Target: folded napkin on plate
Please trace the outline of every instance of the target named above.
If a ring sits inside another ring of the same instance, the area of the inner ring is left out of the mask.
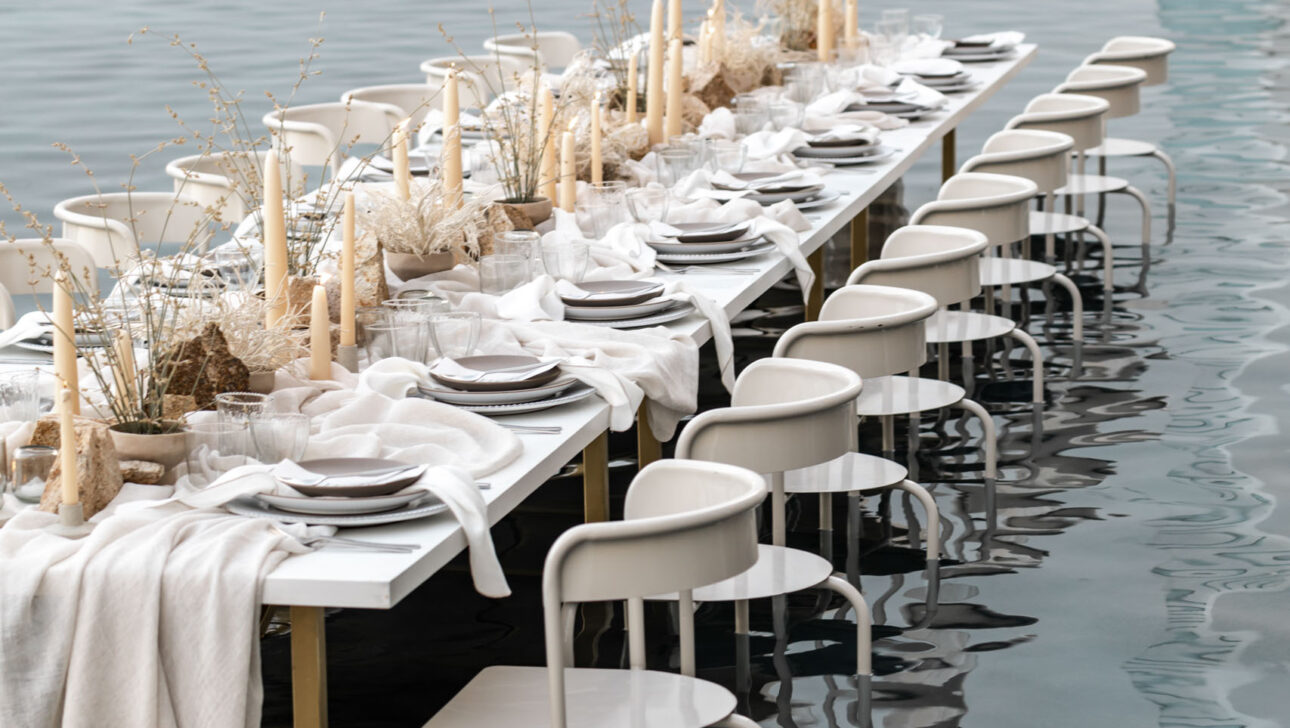
[[[1017,31],[1001,31],[999,32],[985,33],[965,37],[959,40],[969,43],[981,43],[990,42],[989,48],[1014,47],[1024,42],[1026,33]]]
[[[42,311],[32,311],[21,316],[14,325],[0,333],[0,348],[6,348],[22,341],[30,340],[54,329],[47,313]]]
[[[890,68],[871,64],[865,64],[855,68],[854,90],[861,91],[879,91],[888,90],[900,80],[900,74]]]
[[[898,73],[903,74],[921,76],[952,76],[963,71],[963,65],[958,61],[948,58],[938,56],[934,57],[905,59],[893,63],[890,68]]]
[[[825,131],[841,126],[865,125],[874,127],[880,130],[889,130],[902,128],[910,124],[907,120],[878,111],[865,111],[845,111],[834,114],[822,115],[808,114],[801,125],[804,132],[811,133]]]
[[[944,94],[922,84],[911,78],[906,78],[897,89],[897,93],[901,101],[905,101],[929,109],[940,109],[948,103]]]
[[[825,116],[837,114],[843,112],[852,105],[864,103],[866,98],[861,92],[845,89],[826,94],[807,105],[805,112],[807,116]]]
[[[560,363],[559,359],[540,361],[510,370],[492,371],[483,371],[465,366],[452,359],[444,357],[437,362],[429,370],[435,373],[454,380],[487,383],[521,382],[557,368]]]
[[[290,483],[298,483],[304,486],[320,485],[324,483],[330,487],[347,487],[369,485],[380,485],[408,478],[415,473],[419,475],[425,472],[427,466],[412,464],[395,469],[395,465],[385,472],[374,472],[370,474],[344,475],[331,475],[314,472],[291,460],[285,460],[273,466],[272,473],[279,483],[291,487]]]
[[[954,41],[909,36],[900,54],[902,59],[934,58],[940,56],[944,50],[954,46]]]
[[[704,117],[697,132],[701,137],[732,140],[737,136],[736,123],[732,110],[726,107],[718,107]]]
[[[827,130],[813,135],[809,140],[814,142],[827,141],[855,140],[859,143],[872,143],[876,141],[879,135],[880,131],[877,127],[866,124],[856,124],[852,123],[837,125]]]
[[[643,293],[651,289],[656,288],[658,284],[654,281],[640,281],[638,287],[626,288],[610,292],[595,292],[589,291],[575,283],[565,280],[559,280],[556,285],[557,294],[563,299],[591,302],[616,298],[628,294],[638,292]]]
[[[747,135],[743,140],[748,160],[758,160],[773,159],[788,153],[801,146],[805,143],[805,134],[798,129],[787,128],[777,131],[762,131]]]
[[[715,187],[736,190],[750,190],[755,191],[771,189],[779,189],[787,187],[803,188],[824,183],[818,175],[799,169],[750,180],[741,179],[723,170],[713,173],[709,177],[709,183]]]
[[[659,221],[651,221],[648,227],[653,239],[660,240],[674,239],[687,233],[683,230],[672,225]],[[743,221],[731,223],[715,225],[702,231],[702,235],[713,235],[731,232],[745,227],[748,223]]]

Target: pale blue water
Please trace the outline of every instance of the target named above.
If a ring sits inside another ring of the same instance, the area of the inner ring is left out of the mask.
[[[877,726],[1280,726],[1290,722],[1289,516],[1284,505],[1287,352],[1290,94],[1286,3],[1243,0],[1031,2],[906,2],[947,15],[947,36],[1003,28],[1022,29],[1042,47],[1036,62],[960,130],[960,159],[1112,34],[1164,35],[1178,42],[1169,85],[1146,90],[1142,114],[1112,123],[1113,132],[1161,142],[1181,170],[1176,229],[1166,240],[1163,173],[1151,162],[1116,162],[1112,167],[1147,192],[1157,211],[1150,272],[1142,277],[1135,245],[1118,248],[1116,312],[1109,328],[1087,319],[1086,372],[1076,383],[1065,378],[1069,347],[1050,347],[1040,316],[1033,326],[1051,363],[1044,438],[1032,443],[1028,410],[999,383],[977,381],[1002,433],[999,531],[984,535],[978,463],[960,425],[924,418],[918,477],[936,492],[950,541],[940,611],[931,626],[911,629],[922,594],[921,556],[907,552],[903,504],[895,503],[896,541],[877,546],[877,523],[868,517],[861,581],[876,614]],[[307,82],[300,101],[332,100],[351,86],[417,80],[420,60],[449,53],[435,26],[442,21],[468,50],[490,32],[483,4],[437,2],[348,3],[332,9],[319,32],[313,3],[93,3],[78,1],[0,7],[0,100],[0,177],[25,204],[45,215],[57,199],[88,191],[85,180],[49,143],[64,140],[82,154],[107,189],[129,171],[128,157],[175,133],[163,103],[196,120],[205,112],[190,63],[158,39],[126,46],[126,35],[146,24],[196,41],[231,87],[246,88],[253,122],[267,106],[260,91],[288,89],[309,35],[325,36],[319,76]],[[540,664],[542,657],[537,589],[541,560],[553,536],[580,518],[576,481],[556,481],[494,531],[517,595],[500,603],[477,598],[460,568],[448,569],[390,613],[341,612],[329,621],[334,725],[418,726],[480,667],[493,662]],[[847,684],[854,627],[807,595],[790,599],[786,676],[776,674],[769,604],[754,608],[753,686],[741,705],[765,726],[852,725]],[[729,610],[707,607],[700,612],[701,673],[734,686]],[[790,295],[768,296],[738,346],[751,357],[766,354],[770,333],[796,319]],[[266,641],[266,725],[290,724],[284,639]],[[589,38],[585,0],[537,3],[538,25],[573,29]],[[938,182],[939,159],[928,159],[906,177],[902,203],[909,210],[931,197]],[[583,663],[617,664],[621,638],[617,625],[579,640]],[[1113,202],[1107,226],[1113,237],[1135,244],[1136,208]],[[814,549],[813,507],[796,507],[798,543]],[[164,156],[143,165],[140,188],[164,186]],[[499,3],[498,20],[515,18],[523,3]],[[841,570],[848,546],[840,529],[833,543]],[[666,667],[670,648],[660,640],[654,659]],[[1053,332],[1065,342],[1070,322],[1060,316]],[[866,24],[882,6],[864,2]],[[651,634],[667,634],[661,613]]]

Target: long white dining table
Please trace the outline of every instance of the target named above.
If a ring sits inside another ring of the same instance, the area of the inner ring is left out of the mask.
[[[262,604],[290,607],[294,724],[301,728],[327,725],[326,645],[323,613],[326,608],[391,609],[467,547],[462,530],[449,514],[430,518],[352,532],[362,538],[418,544],[418,550],[409,554],[371,553],[329,547],[287,559],[265,579]],[[942,142],[942,171],[945,178],[953,174],[955,165],[955,128],[1033,60],[1038,48],[1026,43],[1010,59],[968,66],[979,86],[973,90],[948,96],[948,107],[902,129],[883,132],[883,141],[899,151],[884,163],[835,170],[827,176],[828,186],[843,194],[835,203],[807,214],[814,226],[801,237],[801,245],[817,274],[806,316],[814,317],[822,300],[822,253],[827,240],[851,224],[851,263],[863,262],[867,249],[867,208],[937,142]],[[559,426],[557,435],[521,435],[524,453],[507,467],[485,478],[490,523],[497,523],[578,454],[582,452],[586,521],[608,519],[608,406],[593,398],[574,404],[534,414],[505,416],[506,424]],[[757,269],[754,274],[685,273],[690,288],[716,301],[733,318],[792,271],[788,261],[773,253],[737,262],[733,267]],[[712,337],[707,320],[694,315],[668,325],[670,330],[690,336],[700,346]],[[645,426],[637,426],[640,464],[659,458],[661,447]],[[678,274],[659,273],[660,279]]]

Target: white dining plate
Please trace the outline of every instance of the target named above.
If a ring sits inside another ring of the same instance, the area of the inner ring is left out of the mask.
[[[447,510],[447,505],[438,499],[433,497],[429,502],[414,502],[404,507],[379,513],[365,514],[304,514],[285,511],[272,507],[251,496],[243,496],[230,501],[225,507],[236,515],[273,520],[278,522],[343,527],[360,527],[380,525],[418,519],[437,514]]]
[[[792,153],[799,158],[818,158],[859,157],[878,154],[887,148],[880,144],[860,144],[862,145],[819,147],[804,146],[794,149]]]
[[[775,249],[774,244],[767,243],[740,250],[722,253],[677,253],[669,254],[659,253],[656,257],[657,261],[667,264],[704,264],[730,262],[750,258]]]
[[[824,189],[824,184],[807,186],[801,189],[773,192],[752,192],[744,197],[763,205],[771,205],[786,200],[796,201],[810,197],[817,194]]]
[[[627,329],[642,328],[659,325],[684,318],[694,311],[695,307],[687,302],[673,301],[674,306],[655,315],[646,317],[613,321],[588,321],[583,323],[617,329]]]
[[[817,197],[800,202],[794,203],[799,210],[807,210],[817,208],[832,203],[841,197],[841,193],[833,190],[827,190]]]
[[[1008,60],[1014,57],[1013,48],[1005,48],[997,51],[982,51],[969,53],[963,52],[945,52],[945,57],[965,63],[972,63],[991,62],[1004,60]]]
[[[646,301],[660,294],[664,287],[662,283],[654,281],[626,280],[612,280],[608,281],[583,281],[576,286],[589,294],[586,298],[577,298],[561,296],[561,300],[568,306],[586,307],[609,306],[624,306]]]
[[[579,385],[558,396],[532,402],[486,405],[458,405],[461,409],[483,415],[508,415],[535,412],[583,400],[595,394],[595,389],[586,384]]]
[[[647,241],[647,243],[659,253],[666,254],[724,253],[740,250],[757,244],[764,239],[760,236],[746,236],[737,240],[722,242],[706,242]]]
[[[392,494],[416,482],[424,473],[427,466],[411,464],[389,459],[341,457],[309,460],[297,463],[299,468],[316,475],[331,478],[320,482],[310,481],[298,481],[276,469],[273,475],[280,482],[309,497],[372,497]]]
[[[495,391],[468,391],[453,389],[435,382],[418,382],[418,390],[425,396],[448,404],[461,405],[483,405],[524,403],[558,395],[577,384],[578,379],[564,378],[542,386],[523,389],[515,389]]]
[[[294,513],[313,515],[341,515],[377,513],[401,508],[431,495],[423,490],[410,493],[397,493],[383,496],[350,498],[329,496],[317,497],[259,494],[255,496],[258,500],[270,507]]]
[[[798,158],[814,162],[826,162],[838,166],[850,166],[879,163],[888,160],[895,154],[896,150],[884,147],[880,152],[872,155],[853,155],[835,156],[813,155],[806,157],[795,154]],[[802,202],[796,203],[801,209]]]
[[[571,306],[566,305],[565,312],[565,318],[569,320],[582,321],[608,321],[637,318],[651,315],[669,307],[674,302],[665,298],[657,298],[652,300],[641,303],[623,306],[595,306],[591,307]]]

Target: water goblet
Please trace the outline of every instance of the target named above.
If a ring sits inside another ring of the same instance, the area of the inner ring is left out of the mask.
[[[263,463],[269,464],[287,460],[297,461],[302,458],[306,450],[310,433],[310,419],[307,415],[299,413],[277,413],[265,412],[250,417],[250,430],[256,453],[256,459]]]
[[[227,392],[216,395],[215,399],[218,421],[230,424],[240,423],[245,425],[251,417],[265,411],[270,400],[270,396],[266,394],[250,392]]]
[[[939,39],[942,33],[943,27],[943,16],[939,14],[919,14],[912,17],[911,31],[926,39]]]
[[[800,128],[804,115],[804,106],[793,101],[781,100],[770,105],[770,116],[772,123],[778,131],[787,128]]]
[[[478,312],[457,311],[437,314],[432,317],[430,329],[432,346],[438,356],[453,359],[469,356],[474,350],[480,334],[481,318]]]
[[[528,282],[531,275],[531,263],[525,256],[514,254],[496,254],[484,256],[479,260],[480,291],[485,294],[500,296]]]
[[[747,153],[745,146],[739,141],[711,140],[708,146],[708,166],[711,171],[724,171],[734,174],[741,172],[746,161]]]
[[[249,422],[214,422],[185,423],[184,430],[187,452],[187,474],[190,486],[205,488],[228,471],[247,463],[251,444]]]
[[[386,320],[365,326],[364,348],[369,365],[384,359],[397,357],[424,363],[428,357],[427,334],[427,325],[419,321],[408,321],[398,322]]]
[[[661,186],[650,186],[631,190],[627,192],[626,200],[628,209],[637,223],[648,223],[653,221],[666,222],[671,195],[667,189]]]

